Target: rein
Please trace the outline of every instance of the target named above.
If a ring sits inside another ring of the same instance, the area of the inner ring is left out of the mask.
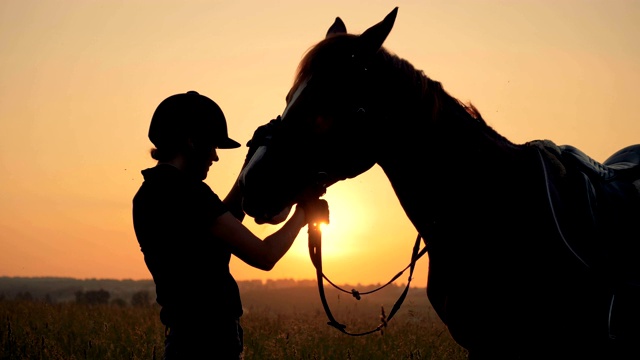
[[[422,238],[418,233],[412,252],[411,262],[401,271],[385,284],[373,290],[366,292],[360,292],[354,289],[350,291],[344,289],[336,285],[325,276],[322,269],[321,232],[319,225],[320,221],[311,221],[308,225],[308,242],[310,257],[313,264],[316,270],[318,289],[321,301],[325,312],[329,320],[328,325],[332,326],[343,333],[352,336],[361,336],[370,334],[378,331],[382,331],[400,308],[408,292],[416,262],[428,251],[426,246],[420,250],[420,241]],[[338,322],[334,317],[327,302],[324,290],[324,280],[340,291],[353,295],[357,300],[361,300],[361,295],[366,295],[380,290],[390,284],[402,275],[407,269],[411,269],[405,289],[397,300],[388,316],[385,315],[382,307],[381,322],[376,328],[368,331],[357,333],[353,333],[346,331],[346,325]],[[328,212],[327,217],[321,220],[328,224]]]

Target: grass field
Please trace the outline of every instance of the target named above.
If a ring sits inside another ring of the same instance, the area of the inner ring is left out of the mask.
[[[466,352],[454,342],[427,302],[418,294],[410,294],[401,308],[383,331],[364,336],[348,336],[327,325],[327,318],[317,298],[308,299],[298,291],[285,289],[276,291],[243,294],[245,313],[241,320],[245,333],[245,359],[365,359],[369,360],[416,359],[462,360],[467,358]],[[158,306],[139,307],[107,305],[85,305],[71,302],[56,304],[39,301],[2,300],[0,304],[0,360],[49,359],[55,360],[92,359],[162,359],[164,329],[158,318]],[[331,307],[336,320],[347,325],[347,331],[357,333],[375,328],[380,322],[381,306],[389,313],[395,299],[389,300],[357,301],[328,291]]]

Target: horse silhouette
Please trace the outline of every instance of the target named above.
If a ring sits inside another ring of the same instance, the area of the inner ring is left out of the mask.
[[[282,116],[257,129],[249,144],[248,162],[240,177],[245,212],[259,221],[270,217],[288,206],[304,200],[319,182],[325,187],[357,176],[377,164],[386,174],[404,211],[426,244],[429,258],[427,297],[456,342],[468,350],[470,359],[640,359],[640,260],[640,240],[638,230],[640,222],[640,145],[627,146],[600,163],[572,145],[559,145],[548,139],[536,139],[517,145],[486,124],[478,109],[449,95],[441,84],[382,46],[395,23],[397,7],[382,20],[359,35],[349,34],[338,16],[323,39],[310,49],[301,61]]]

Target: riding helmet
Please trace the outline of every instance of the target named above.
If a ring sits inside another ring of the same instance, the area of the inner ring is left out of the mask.
[[[190,91],[169,96],[160,103],[153,114],[149,129],[148,136],[151,141],[157,148],[174,147],[190,138],[197,141],[201,141],[220,149],[226,149],[237,148],[241,146],[238,142],[228,137],[227,125],[225,117],[220,107],[211,99],[194,91]]]

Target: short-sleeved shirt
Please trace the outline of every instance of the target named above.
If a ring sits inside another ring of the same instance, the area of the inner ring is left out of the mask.
[[[225,205],[205,182],[191,177],[182,171],[168,164],[160,164],[152,168],[141,170],[145,180],[133,198],[133,226],[146,264],[156,285],[157,302],[162,307],[160,317],[164,325],[171,326],[178,324],[188,325],[224,318],[239,318],[242,314],[242,307],[238,286],[229,269],[231,252],[226,243],[212,235],[209,230],[214,220],[228,210]]]

